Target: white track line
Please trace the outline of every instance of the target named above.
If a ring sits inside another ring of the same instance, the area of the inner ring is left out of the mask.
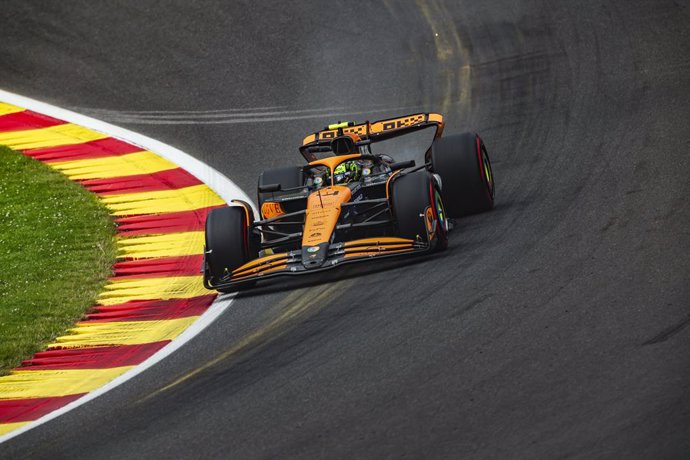
[[[252,204],[251,199],[238,187],[225,176],[210,166],[180,150],[156,140],[120,127],[58,107],[0,89],[0,101],[15,105],[91,129],[139,146],[151,151],[171,161],[186,170],[205,183],[228,203],[235,199],[241,199]],[[215,320],[232,303],[234,295],[224,295],[216,298],[213,304],[187,329],[166,346],[137,366],[108,383],[65,406],[0,437],[0,443],[8,440],[76,408],[122,384],[164,359],[198,334]]]
[[[310,113],[302,115],[296,113],[300,111],[285,112],[291,115],[262,116],[263,114],[239,114],[229,115],[225,114],[207,115],[127,115],[114,113],[107,115],[99,115],[116,122],[143,125],[225,125],[285,121],[291,121],[311,119],[331,119],[344,116],[390,112],[398,112],[412,109],[419,110],[422,106],[403,107],[361,110],[340,110],[329,112]]]

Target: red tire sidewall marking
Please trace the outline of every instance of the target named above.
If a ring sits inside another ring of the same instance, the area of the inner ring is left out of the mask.
[[[437,223],[437,232],[439,233],[439,237],[444,238],[446,237],[446,231],[445,227],[441,221],[440,222],[439,213],[437,207],[435,188],[432,180],[430,180],[430,201],[433,214],[435,219]]]
[[[476,135],[476,147],[478,163],[482,179],[486,186],[486,192],[490,200],[493,201],[492,190],[493,192],[493,183],[489,183],[489,179],[486,173],[486,167],[484,163],[481,151],[481,143],[479,135]]]

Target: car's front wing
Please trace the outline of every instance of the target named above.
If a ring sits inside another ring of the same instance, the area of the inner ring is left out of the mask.
[[[224,290],[230,290],[241,287],[245,282],[289,275],[300,275],[327,270],[345,264],[375,259],[380,259],[403,255],[428,252],[433,248],[433,244],[414,240],[394,237],[375,237],[332,244],[327,248],[328,253],[322,265],[316,268],[306,268],[302,262],[304,253],[301,249],[292,251],[264,256],[253,260],[236,269],[225,279],[214,285],[208,280],[206,267],[204,271],[204,286],[209,289]]]

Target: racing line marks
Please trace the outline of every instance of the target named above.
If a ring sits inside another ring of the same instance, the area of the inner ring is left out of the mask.
[[[270,122],[325,118],[333,118],[345,116],[388,112],[417,111],[423,107],[419,105],[413,106],[394,107],[374,106],[367,108],[336,107],[317,109],[303,109],[283,110],[235,109],[189,111],[117,111],[98,109],[81,108],[80,111],[93,114],[113,122],[134,124],[173,125],[194,125],[233,124]]]
[[[228,349],[206,363],[178,378],[169,384],[153,392],[147,396],[137,401],[137,403],[142,403],[183,383],[195,377],[214,366],[254,347],[266,343],[279,337],[288,324],[308,315],[312,315],[324,308],[332,297],[333,293],[346,288],[353,281],[339,281],[328,285],[299,289],[291,292],[279,305],[277,309],[281,314],[271,322],[234,344]]]
[[[690,314],[686,318],[675,324],[665,329],[658,334],[652,338],[642,343],[643,346],[652,345],[663,342],[669,339],[680,332],[686,327],[690,324]]]

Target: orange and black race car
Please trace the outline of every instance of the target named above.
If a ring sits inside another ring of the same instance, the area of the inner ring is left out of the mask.
[[[468,133],[442,137],[444,122],[441,114],[421,113],[402,117],[358,124],[351,122],[337,123],[306,137],[300,150],[308,164],[264,171],[258,179],[258,200],[261,216],[255,221],[251,205],[237,200],[233,206],[213,210],[207,217],[205,235],[204,284],[206,288],[226,292],[237,291],[254,284],[257,280],[286,275],[298,275],[334,268],[343,264],[442,250],[447,247],[451,219],[491,209],[494,203],[494,181],[486,147],[478,134]],[[377,154],[376,143],[427,128],[435,129],[433,141],[424,154],[424,164],[416,166],[415,161],[395,162],[389,155]]]

